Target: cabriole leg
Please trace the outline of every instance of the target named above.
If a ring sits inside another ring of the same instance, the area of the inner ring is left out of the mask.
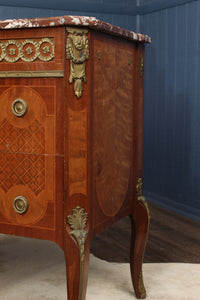
[[[84,208],[76,207],[73,211],[72,215],[68,216],[68,223],[72,230],[70,231],[65,230],[65,243],[64,250],[66,263],[67,275],[67,282],[68,300],[85,300],[88,277],[89,260],[90,248],[90,240],[87,230],[86,232],[87,213],[85,213]]]
[[[130,215],[132,231],[131,238],[130,261],[130,266],[131,270],[132,282],[135,290],[136,298],[146,298],[146,292],[143,281],[142,266],[145,249],[148,236],[149,228],[149,224],[150,218],[149,213],[148,206],[144,197],[139,195],[136,205],[134,213]]]

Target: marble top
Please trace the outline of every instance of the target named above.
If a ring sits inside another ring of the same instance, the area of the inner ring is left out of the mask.
[[[118,36],[135,41],[146,43],[151,43],[151,38],[147,35],[136,33],[102,21],[95,18],[96,17],[78,16],[63,16],[61,17],[38,18],[30,19],[14,19],[4,20],[0,21],[0,29],[8,29],[25,28],[46,27],[71,26],[69,25],[76,26],[83,26],[87,27],[114,35]]]

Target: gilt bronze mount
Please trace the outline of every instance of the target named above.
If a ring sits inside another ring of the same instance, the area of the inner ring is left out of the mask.
[[[83,82],[87,84],[86,70],[85,72],[86,62],[89,58],[89,44],[87,36],[88,30],[84,29],[73,28],[69,28],[67,27],[66,29],[69,34],[67,40],[66,51],[67,59],[70,60],[70,70],[69,83],[72,83],[74,80],[74,92],[76,96],[78,99],[82,96],[83,88]]]

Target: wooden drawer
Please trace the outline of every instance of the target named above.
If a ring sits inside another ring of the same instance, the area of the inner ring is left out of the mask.
[[[0,77],[15,77],[20,75],[15,72],[20,72],[23,77],[44,77],[48,76],[57,77],[63,76],[63,69],[64,47],[61,46],[64,40],[64,29],[62,28],[57,28],[54,30],[45,28],[41,30],[30,31],[29,29],[23,29],[19,31],[14,30],[6,31],[1,31],[0,36],[0,62],[1,68],[0,73]],[[59,39],[58,36],[63,37]]]
[[[55,103],[55,94],[53,86],[19,86],[11,85],[6,87],[5,84],[0,90],[3,90],[0,95],[0,105],[1,109],[0,116],[0,176],[1,204],[0,211],[2,218],[7,220],[7,222],[17,224],[24,224],[28,225],[39,222],[48,210],[48,206],[55,201],[54,197],[55,165],[55,124],[56,120]],[[27,110],[23,116],[19,116],[15,114],[15,110],[22,108],[25,102],[27,105]],[[19,205],[23,205],[26,203],[16,197],[25,197],[28,204],[26,212],[21,213]],[[55,216],[52,215],[52,221]]]

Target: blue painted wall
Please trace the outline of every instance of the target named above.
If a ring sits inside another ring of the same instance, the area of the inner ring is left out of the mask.
[[[157,10],[141,10],[142,15],[140,17],[139,30],[148,34],[152,37],[153,41],[152,46],[147,46],[146,57],[145,92],[145,124],[144,147],[144,186],[147,198],[168,208],[173,209],[187,216],[200,221],[200,109],[200,1],[188,1],[179,5]],[[144,6],[146,1],[142,0]]]
[[[94,16],[103,20],[128,29],[151,35],[153,41],[152,45],[147,45],[146,52],[145,93],[144,172],[144,191],[147,199],[192,218],[200,221],[200,109],[200,0],[96,0],[59,0],[55,1],[27,0],[0,0],[0,19],[56,16],[69,14]]]
[[[35,1],[29,0],[18,0],[16,3],[16,0],[0,0],[0,19],[23,18],[28,18],[45,17],[67,15],[76,15],[93,16],[104,21],[114,24],[118,26],[126,28],[130,30],[136,31],[136,5],[134,1],[130,0],[124,0],[123,2],[119,0],[82,0],[84,1],[78,0],[53,0],[46,1],[36,0]]]

